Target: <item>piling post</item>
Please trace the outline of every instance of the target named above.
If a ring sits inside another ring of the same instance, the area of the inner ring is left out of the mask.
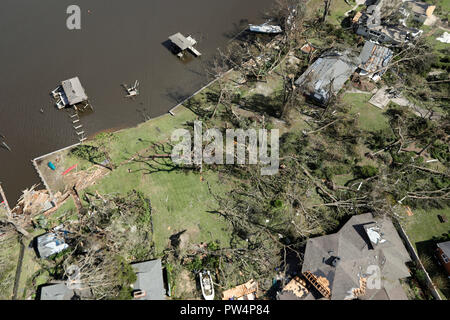
[[[0,194],[5,204],[7,211],[8,217],[11,218],[12,218],[12,213],[8,202],[6,196],[2,187],[2,183],[0,181]]]

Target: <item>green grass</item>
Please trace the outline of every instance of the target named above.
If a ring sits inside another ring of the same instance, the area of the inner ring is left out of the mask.
[[[153,210],[154,239],[157,252],[162,252],[167,246],[171,235],[186,229],[192,243],[207,242],[214,240],[220,240],[225,246],[229,241],[231,232],[225,222],[215,214],[207,212],[218,208],[209,192],[206,181],[200,181],[201,174],[191,172],[185,173],[176,171],[166,172],[162,171],[148,174],[144,171],[138,171],[144,165],[130,164],[119,168],[92,187],[85,190],[92,192],[97,191],[101,194],[124,194],[134,189],[141,191],[150,198]],[[209,182],[214,190],[220,190],[224,187],[218,183],[216,174],[204,173],[203,178]],[[132,169],[132,173],[128,173],[128,168]]]
[[[350,0],[351,6],[350,6],[343,0],[333,0],[331,4],[329,17],[327,17],[327,21],[335,25],[340,25],[344,17],[345,13],[353,8],[356,3],[354,0]],[[324,10],[324,0],[310,0],[307,4],[307,8],[309,13],[315,14],[317,13],[322,17]]]
[[[368,102],[371,98],[371,94],[353,93],[345,93],[342,97],[345,104],[351,108],[350,114],[355,114],[359,113],[359,125],[362,130],[369,131],[374,131],[383,129],[389,126],[387,118],[383,114],[382,110],[372,105]]]
[[[111,151],[110,156],[115,164],[121,166],[84,191],[93,193],[97,191],[101,194],[125,194],[134,189],[141,191],[151,199],[153,211],[154,239],[157,252],[161,253],[168,245],[170,236],[186,229],[191,243],[208,242],[214,240],[219,240],[226,246],[230,239],[230,231],[226,222],[215,214],[207,212],[218,208],[209,192],[206,181],[210,182],[211,188],[221,193],[227,185],[219,183],[217,175],[212,173],[199,174],[191,172],[169,171],[171,169],[160,165],[156,172],[148,172],[152,169],[146,163],[126,162],[135,154],[150,147],[153,143],[168,142],[173,131],[179,128],[184,128],[186,123],[195,119],[195,114],[184,108],[179,108],[175,111],[176,117],[168,115],[142,124],[136,127],[116,132],[109,138],[108,147]],[[73,208],[73,200],[62,207],[59,212],[66,211]],[[154,154],[151,148],[147,154]],[[201,176],[205,180],[201,182]]]
[[[431,210],[418,210],[414,211],[414,215],[406,218],[407,220],[405,224],[408,235],[412,243],[416,246],[418,243],[430,240],[435,236],[440,236],[444,233],[448,233],[450,230],[450,222],[445,223],[441,223],[437,217],[438,214],[445,214],[450,221],[450,208],[442,210],[433,209]]]
[[[450,220],[450,208],[439,210],[435,209],[427,210],[415,210],[413,216],[405,217],[406,221],[403,223],[407,234],[422,261],[426,256],[431,263],[427,263],[425,267],[431,278],[438,276],[442,277],[446,280],[447,274],[443,268],[444,267],[438,265],[433,257],[436,246],[436,241],[432,239],[435,237],[439,237],[450,232],[450,222],[442,223],[438,220],[437,214],[446,215],[447,219]],[[449,298],[450,296],[450,287],[445,288],[437,288],[442,297]]]
[[[336,25],[341,25],[342,21],[345,17],[345,13],[353,8],[356,3],[354,0],[350,0],[351,6],[350,6],[343,0],[334,0],[331,5],[330,15],[329,20],[332,23]]]
[[[11,300],[13,296],[13,290],[14,282],[18,259],[19,255],[20,247],[17,237],[13,236],[2,242],[0,244],[0,300]]]

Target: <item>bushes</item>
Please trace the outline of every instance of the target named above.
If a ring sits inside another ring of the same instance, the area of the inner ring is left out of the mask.
[[[106,160],[106,156],[104,152],[101,152],[97,147],[89,145],[81,145],[71,150],[70,154],[78,158],[89,161],[90,162],[96,163],[100,163]]]
[[[363,166],[357,166],[354,168],[354,172],[355,176],[360,177],[358,178],[366,179],[374,176],[378,174],[378,168],[370,165],[367,165]]]
[[[437,159],[443,163],[446,163],[450,161],[450,149],[448,145],[440,140],[436,140],[433,144],[429,149],[430,153],[434,159]]]

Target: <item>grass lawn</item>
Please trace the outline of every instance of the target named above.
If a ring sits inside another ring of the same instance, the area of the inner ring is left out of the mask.
[[[407,217],[405,218],[404,227],[421,260],[434,282],[433,278],[437,276],[443,277],[445,279],[447,275],[443,268],[437,264],[435,259],[433,257],[436,246],[436,241],[433,240],[433,237],[439,237],[450,232],[450,222],[441,223],[436,215],[441,214],[445,214],[450,221],[450,208],[441,210],[415,210],[413,216]],[[441,288],[440,293],[448,299],[450,296],[450,287],[445,288]]]
[[[19,254],[20,249],[20,245],[17,237],[13,236],[1,242],[0,243],[0,300],[11,300],[13,296],[13,291],[15,276]]]
[[[383,111],[377,107],[373,106],[368,102],[371,98],[371,94],[353,93],[345,93],[342,97],[345,104],[351,108],[350,114],[354,114],[359,113],[359,125],[361,129],[368,131],[375,131],[383,129],[389,126],[387,118],[383,115]]]
[[[345,12],[351,10],[356,3],[354,0],[349,0],[350,6],[343,0],[333,0],[331,4],[330,15],[326,20],[331,23],[339,26],[344,18]],[[307,4],[307,8],[309,13],[316,13],[322,16],[324,8],[324,0],[310,0]]]
[[[417,244],[431,239],[435,236],[439,236],[450,231],[450,208],[442,210],[432,209],[434,210],[418,210],[414,211],[414,215],[406,218],[405,227],[406,225],[406,230],[411,241],[416,247],[418,249]],[[437,217],[438,214],[445,214],[449,218],[449,222],[441,223]]]
[[[133,164],[121,167],[87,190],[93,192],[97,191],[102,194],[125,194],[134,189],[141,191],[150,198],[153,210],[154,239],[157,252],[161,253],[168,245],[170,236],[186,229],[191,243],[207,242],[219,239],[223,246],[228,246],[231,233],[226,222],[215,214],[207,212],[217,208],[213,199],[209,193],[206,181],[210,183],[212,189],[219,192],[224,189],[224,184],[219,183],[218,178],[215,174],[206,173],[202,175],[190,172],[186,173],[175,171],[168,172],[162,171],[148,174],[144,171],[139,171],[140,165]],[[128,168],[132,168],[132,173],[128,173]]]
[[[219,239],[224,246],[228,245],[231,233],[226,222],[215,214],[207,212],[217,208],[212,197],[209,192],[206,180],[210,183],[212,189],[220,193],[227,185],[219,182],[217,174],[207,173],[202,174],[190,172],[171,171],[170,168],[158,166],[156,170],[150,166],[154,164],[151,160],[145,163],[139,162],[127,162],[132,156],[150,147],[148,154],[154,153],[151,148],[153,143],[163,143],[170,140],[171,133],[176,129],[185,127],[186,122],[194,120],[196,115],[182,106],[175,111],[176,117],[168,115],[144,123],[136,127],[120,131],[106,137],[111,158],[118,168],[92,186],[86,189],[85,192],[105,194],[119,194],[123,195],[134,189],[141,191],[151,199],[153,211],[154,237],[157,252],[161,253],[167,246],[171,235],[186,230],[191,243],[207,242]],[[73,201],[69,200],[58,212],[67,211],[74,208]],[[94,141],[95,145],[99,141]]]

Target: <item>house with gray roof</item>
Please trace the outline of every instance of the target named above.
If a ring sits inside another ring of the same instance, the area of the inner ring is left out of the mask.
[[[131,265],[134,270],[135,270],[137,278],[136,282],[132,286],[134,290],[133,294],[135,300],[165,300],[166,291],[164,287],[163,272],[160,258],[156,260],[148,261],[137,263]]]
[[[72,300],[77,298],[77,296],[74,291],[74,290],[68,288],[65,283],[58,283],[56,284],[52,284],[46,285],[41,287],[41,291],[40,300]]]
[[[40,300],[91,300],[93,297],[91,289],[89,287],[83,288],[79,283],[75,284],[71,283],[70,281],[66,281],[57,283],[47,284],[40,287]]]
[[[77,104],[88,100],[88,98],[83,87],[82,86],[80,81],[78,77],[76,77],[63,81],[62,82],[62,87],[66,98],[69,105],[75,105]]]
[[[349,300],[353,299],[370,300],[403,300],[408,299],[399,280],[410,276],[409,270],[405,264],[411,260],[408,252],[405,248],[391,220],[387,218],[374,217],[371,213],[353,216],[337,233],[309,239],[307,243],[302,268],[303,275],[319,294],[315,297],[336,300]]]
[[[307,97],[321,105],[326,104],[332,96],[337,94],[342,88],[346,82],[359,65],[359,58],[351,56],[350,52],[346,52],[342,53],[338,52],[327,52],[317,59],[295,82],[296,85]]]

